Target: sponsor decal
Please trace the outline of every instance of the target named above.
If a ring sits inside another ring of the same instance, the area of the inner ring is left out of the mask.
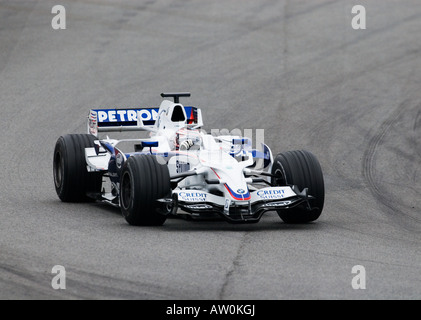
[[[228,215],[229,215],[229,211],[231,203],[231,200],[228,198],[225,199],[224,209],[224,213]]]
[[[207,197],[207,194],[203,192],[179,192],[178,194],[179,200],[185,201],[188,202],[205,202]]]
[[[287,206],[293,203],[293,201],[289,200],[284,200],[286,201],[272,202],[262,205],[262,207],[282,207]]]
[[[211,205],[203,204],[195,204],[191,205],[186,205],[185,207],[190,209],[197,210],[208,210],[212,209],[212,206]]]
[[[251,197],[249,192],[248,190],[243,193],[244,194],[239,194],[234,191],[226,184],[225,183],[225,187],[231,196],[236,200],[237,200],[243,201],[250,200]]]
[[[111,123],[116,123],[137,122],[137,115],[139,111],[141,118],[146,125],[152,124],[157,120],[159,108],[128,108],[126,109],[97,109],[91,110],[91,114],[96,112],[97,116],[97,120],[99,124]],[[193,107],[184,107],[188,115],[192,112]]]
[[[117,122],[137,122],[137,113],[139,112],[141,116],[143,121],[155,121],[157,117],[158,113],[158,109],[137,109],[113,109],[93,110],[97,112],[98,123]]]
[[[89,133],[93,135],[97,136],[98,132],[97,114],[95,111],[91,111],[89,117],[88,125]]]
[[[180,173],[185,172],[190,170],[190,164],[189,162],[185,162],[177,160],[176,161],[176,173]]]
[[[282,189],[271,189],[269,190],[260,190],[257,192],[257,196],[258,196],[262,199],[279,199],[284,197],[284,195],[285,191]]]
[[[247,192],[243,189],[238,189],[237,192],[239,194],[243,194]]]
[[[188,119],[188,124],[196,124],[198,123],[198,119],[197,108],[195,107],[185,107],[186,112]],[[190,116],[189,113],[189,108],[190,110]]]

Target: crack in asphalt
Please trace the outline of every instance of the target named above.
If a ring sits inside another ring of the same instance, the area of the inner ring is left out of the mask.
[[[247,232],[245,232],[242,237],[241,242],[237,250],[236,255],[233,260],[231,266],[227,272],[225,276],[225,279],[221,288],[220,293],[218,299],[222,300],[225,299],[229,299],[227,290],[230,283],[232,279],[235,275],[237,270],[240,265],[240,261],[242,257],[244,246],[245,248],[246,242]]]

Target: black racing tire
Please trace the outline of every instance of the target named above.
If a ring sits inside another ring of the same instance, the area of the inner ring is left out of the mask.
[[[120,186],[120,205],[122,213],[128,223],[135,226],[159,226],[163,225],[167,217],[155,200],[171,196],[171,190],[169,170],[166,164],[159,163],[156,157],[152,155],[136,155],[128,158],[123,167],[121,175]]]
[[[60,137],[57,141],[54,152],[53,167],[53,172],[55,187],[58,197],[64,202],[93,202],[95,198],[87,196],[101,193],[102,182],[102,174],[98,172],[88,172],[85,157],[85,148],[94,147],[95,136],[86,134],[68,134]]]
[[[303,203],[291,209],[277,210],[278,215],[286,223],[306,223],[314,221],[318,219],[322,212],[324,204],[325,194],[324,182],[322,170],[319,162],[313,154],[303,149],[298,151],[291,151],[278,154],[275,159],[272,168],[272,174],[277,175],[277,178],[272,177],[272,185],[277,186],[289,186],[296,185],[301,192],[304,188],[308,188],[308,194],[316,198],[309,200],[312,210],[309,210],[307,203]]]

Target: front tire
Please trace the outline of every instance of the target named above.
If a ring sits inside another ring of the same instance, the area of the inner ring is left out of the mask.
[[[124,165],[121,176],[120,187],[120,204],[122,213],[126,220],[130,225],[141,226],[158,226],[163,225],[166,220],[167,216],[161,212],[156,200],[171,196],[171,191],[170,178],[168,168],[165,164],[160,164],[155,156],[147,155],[136,155],[128,158]]]
[[[277,186],[297,185],[300,191],[308,187],[308,194],[316,198],[308,201],[312,209],[308,209],[307,203],[301,204],[293,208],[285,210],[277,210],[278,215],[286,223],[305,223],[317,220],[321,214],[324,204],[325,192],[323,175],[321,167],[316,157],[311,153],[302,149],[301,151],[291,151],[278,154],[275,158],[271,173],[277,176],[272,178],[272,185]]]
[[[87,171],[87,166],[85,158],[85,148],[94,147],[95,136],[85,134],[71,134],[69,135],[61,136],[57,141],[54,152],[53,172],[56,192],[59,198],[64,202],[83,202],[94,201],[87,194],[93,194],[100,193],[102,184],[102,177],[101,173],[95,172],[91,173]]]

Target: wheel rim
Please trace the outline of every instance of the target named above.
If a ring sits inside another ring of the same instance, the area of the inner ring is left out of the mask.
[[[53,166],[54,174],[54,179],[56,188],[60,188],[62,186],[64,169],[64,162],[60,152],[58,152],[55,154],[54,161],[54,168]]]
[[[277,168],[274,173],[276,177],[275,177],[274,181],[276,186],[283,186],[287,185],[287,183],[285,175],[282,169],[281,168]]]
[[[131,180],[130,176],[128,172],[127,172],[123,174],[121,189],[122,189],[121,195],[122,205],[122,206],[124,209],[128,209],[130,205],[131,201]]]

